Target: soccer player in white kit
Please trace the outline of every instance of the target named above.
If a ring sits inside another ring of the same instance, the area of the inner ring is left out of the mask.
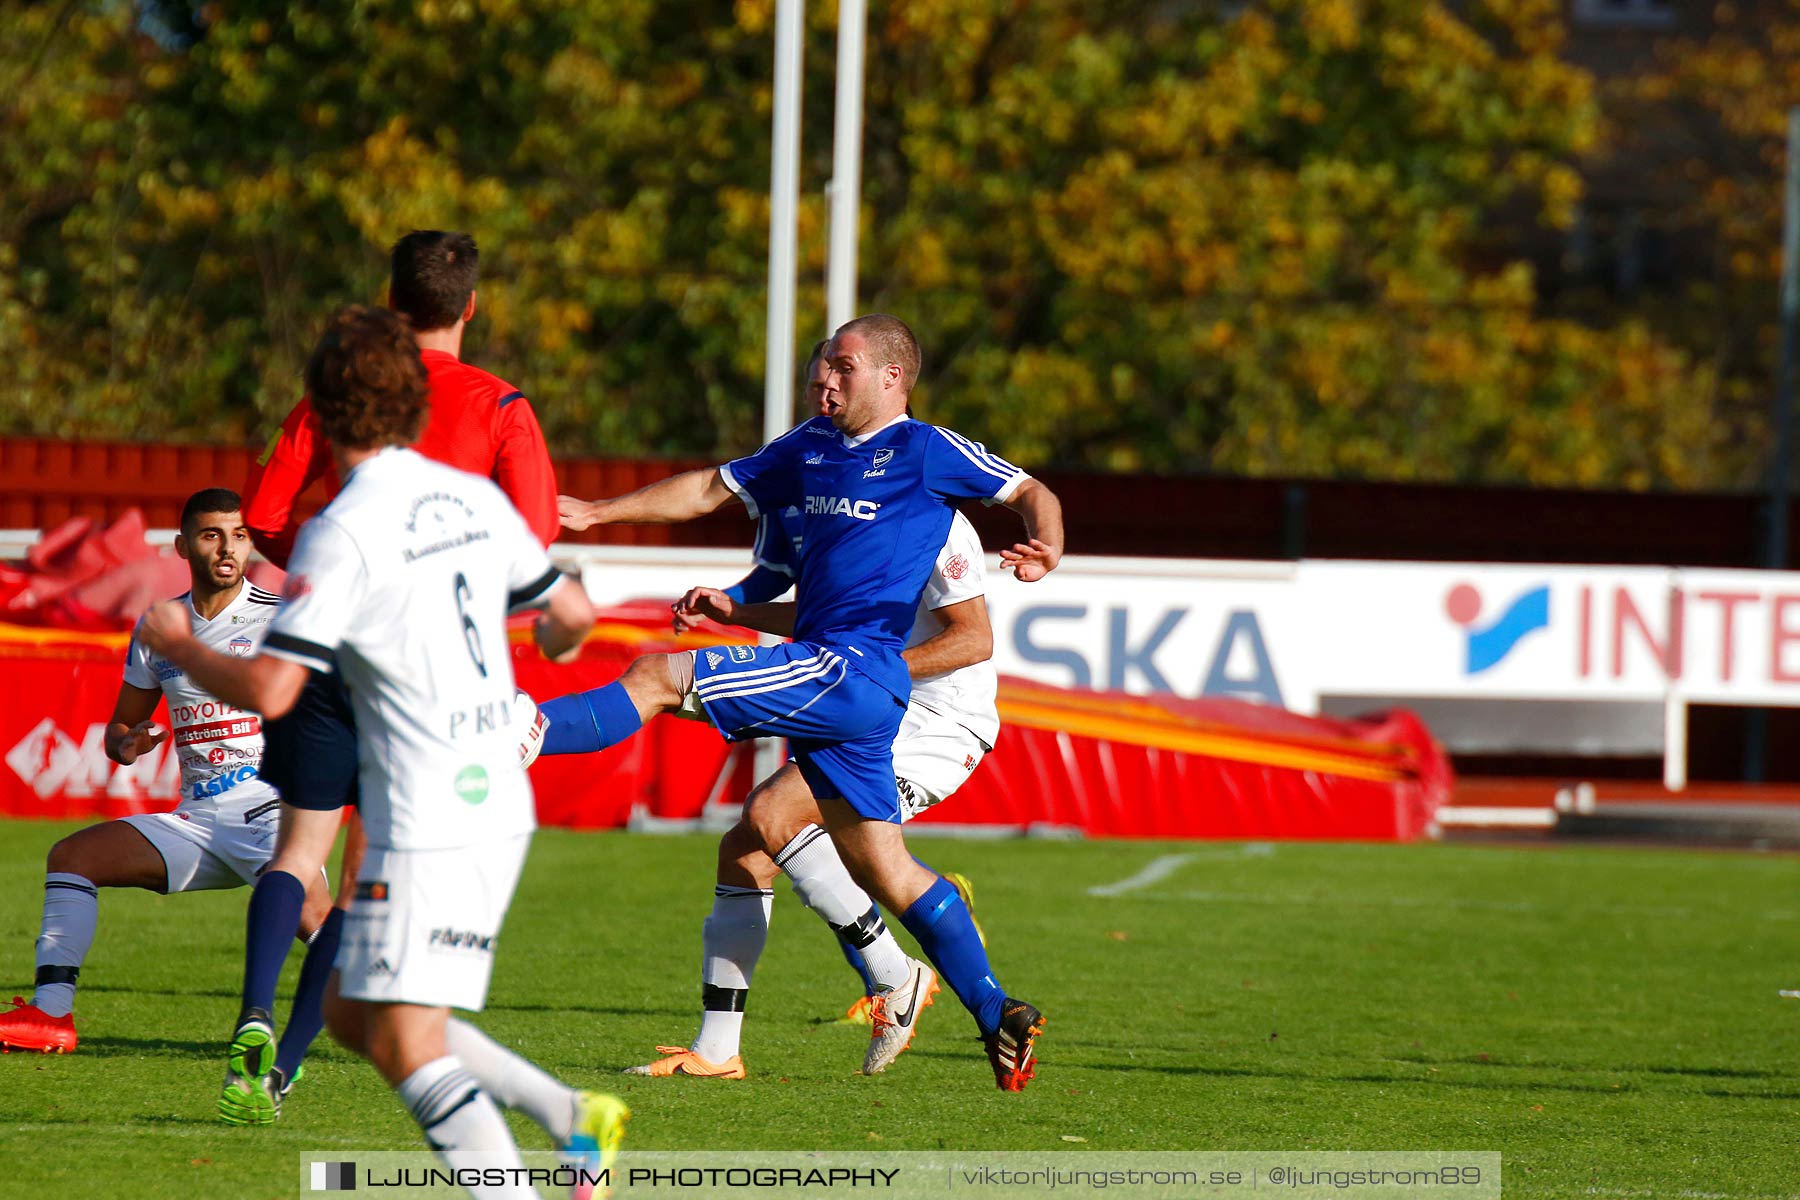
[[[426,372],[406,322],[386,310],[351,306],[334,315],[306,368],[306,384],[345,486],[299,535],[281,608],[258,656],[238,659],[215,653],[188,634],[183,610],[159,606],[144,619],[149,642],[224,697],[275,717],[294,705],[310,670],[341,671],[350,693],[359,741],[361,808],[369,845],[346,923],[326,1019],[338,1041],[366,1055],[392,1085],[448,1166],[499,1167],[501,1183],[472,1189],[478,1197],[536,1196],[495,1098],[533,1116],[563,1148],[597,1165],[616,1148],[627,1112],[615,1098],[575,1092],[448,1014],[451,1007],[478,1011],[484,1006],[497,939],[535,826],[532,790],[518,758],[519,728],[505,622],[511,610],[545,608],[535,630],[540,647],[554,658],[576,650],[594,618],[584,591],[557,571],[504,494],[492,482],[431,461],[408,449],[425,417]]]
[[[0,1016],[0,1047],[72,1053],[78,1042],[72,1011],[77,979],[97,930],[99,888],[136,887],[169,894],[252,885],[270,857],[277,827],[279,796],[257,776],[264,745],[259,716],[221,701],[147,646],[134,630],[114,711],[105,736],[106,754],[127,767],[173,736],[180,767],[181,801],[173,812],[134,815],[84,828],[58,842],[48,855],[41,933],[37,941],[35,990],[30,1004],[15,996],[13,1010]],[[210,487],[191,495],[184,506],[174,548],[190,568],[191,590],[172,602],[190,615],[199,642],[221,653],[242,656],[256,651],[276,610],[278,598],[244,579],[251,544],[235,491]],[[303,940],[312,936],[330,907],[322,873],[308,882],[300,932]],[[151,719],[166,697],[169,729]]]

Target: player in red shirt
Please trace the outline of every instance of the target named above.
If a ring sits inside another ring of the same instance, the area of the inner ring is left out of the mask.
[[[293,1014],[277,1046],[272,1011],[276,983],[299,918],[299,882],[316,874],[331,851],[343,808],[356,802],[357,741],[346,695],[336,675],[313,674],[291,714],[266,722],[263,776],[282,795],[281,828],[276,851],[253,893],[247,918],[247,946],[242,1004],[219,1105],[221,1119],[238,1124],[272,1123],[318,1028],[318,1005],[300,1002],[325,988],[341,935],[343,912],[352,900],[364,843],[360,821],[351,821],[336,907],[309,945]],[[438,461],[492,479],[505,492],[546,547],[560,531],[554,473],[539,425],[524,393],[498,377],[459,360],[463,331],[477,311],[478,251],[469,234],[415,230],[393,246],[389,304],[411,323],[428,376],[428,418],[415,450]],[[300,524],[295,512],[297,497],[323,477],[335,493],[338,482],[326,438],[309,400],[302,398],[271,440],[246,485],[245,523],[263,556],[285,567]]]
[[[459,360],[465,324],[476,315],[477,249],[470,234],[427,231],[411,233],[394,246],[389,304],[411,320],[428,374],[429,419],[414,450],[435,460],[493,480],[509,497],[540,541],[547,547],[560,532],[555,479],[541,429],[523,392],[496,376]],[[245,517],[258,551],[284,568],[299,526],[294,510],[297,498],[321,477],[328,477],[333,494],[337,486],[329,451],[309,399],[303,398],[293,409],[258,460],[244,493],[249,499]]]

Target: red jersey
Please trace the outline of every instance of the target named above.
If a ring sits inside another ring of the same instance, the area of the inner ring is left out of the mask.
[[[497,377],[439,350],[424,350],[420,353],[428,373],[428,417],[415,449],[429,458],[492,480],[507,494],[540,542],[548,547],[560,530],[554,474],[540,427],[524,393]],[[245,521],[258,551],[284,569],[298,530],[294,507],[297,497],[323,476],[334,495],[339,485],[327,443],[308,397],[301,399],[258,460],[246,487]]]

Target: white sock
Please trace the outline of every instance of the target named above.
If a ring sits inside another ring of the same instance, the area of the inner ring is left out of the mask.
[[[703,1011],[700,1029],[689,1049],[713,1063],[722,1063],[740,1052],[743,1006],[757,962],[766,943],[772,906],[773,890],[716,885],[714,907],[703,923]]]
[[[848,940],[861,951],[866,966],[879,991],[902,985],[908,977],[908,959],[881,919],[870,897],[851,878],[828,834],[817,825],[808,825],[773,858],[778,866],[789,876],[797,896],[813,911],[822,917],[839,937]]]
[[[544,1129],[558,1146],[567,1143],[572,1135],[576,1092],[522,1056],[502,1046],[478,1028],[452,1016],[446,1027],[446,1048],[474,1077],[499,1106],[523,1112]]]
[[[481,1090],[475,1078],[455,1056],[447,1055],[418,1068],[395,1089],[443,1162],[453,1169],[492,1167],[523,1169],[522,1159],[499,1107]],[[518,1200],[539,1195],[520,1175],[519,1182],[470,1188],[477,1200]]]
[[[66,1016],[72,1011],[76,977],[94,939],[97,925],[97,888],[88,878],[77,874],[54,872],[46,875],[41,931],[36,943],[37,982],[33,996],[32,1004],[50,1016]],[[46,974],[58,977],[55,982],[44,982]]]

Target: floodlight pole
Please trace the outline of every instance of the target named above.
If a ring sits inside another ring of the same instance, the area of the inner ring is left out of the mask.
[[[1790,108],[1788,117],[1782,272],[1779,296],[1780,361],[1773,403],[1773,419],[1776,441],[1769,482],[1770,517],[1764,565],[1771,569],[1785,569],[1787,562],[1790,477],[1794,445],[1795,374],[1800,322],[1800,107]]]
[[[791,427],[794,409],[795,369],[794,362],[798,187],[799,175],[802,37],[804,24],[804,0],[777,0],[770,212],[770,235],[763,441],[771,441]]]
[[[771,442],[790,428],[794,418],[797,237],[804,0],[778,0],[776,14],[770,202],[770,236],[766,333],[763,442]],[[757,738],[753,755],[753,776],[759,783],[779,770],[785,758],[780,738]],[[763,645],[778,643],[781,639],[765,634],[758,638]]]
[[[1764,567],[1782,571],[1788,564],[1790,480],[1795,447],[1795,378],[1800,345],[1800,105],[1788,111],[1784,208],[1782,270],[1778,304],[1780,349],[1778,373],[1772,403],[1772,423],[1776,439],[1769,471]],[[1744,771],[1747,780],[1758,783],[1764,778],[1768,737],[1768,719],[1765,710],[1753,709],[1747,716]]]
[[[839,0],[839,16],[833,150],[833,176],[828,188],[830,215],[827,267],[827,334],[831,333],[856,315],[866,19],[866,0]]]

